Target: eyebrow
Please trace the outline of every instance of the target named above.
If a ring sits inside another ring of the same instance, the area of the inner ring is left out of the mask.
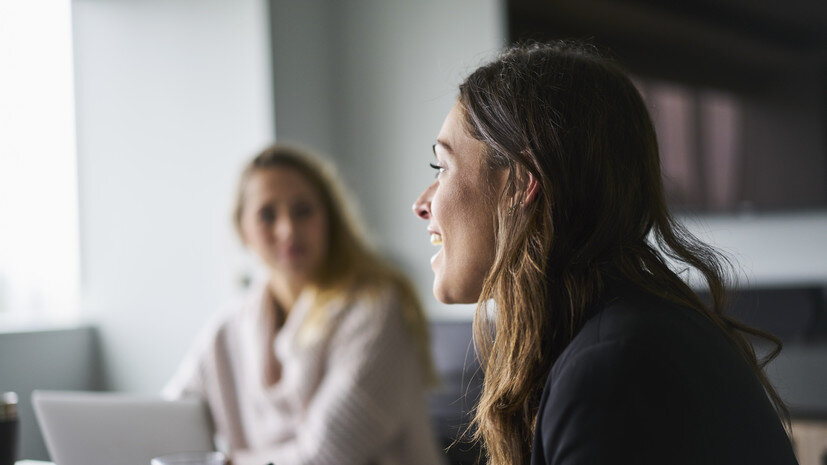
[[[436,143],[432,147],[435,153],[435,151],[437,146],[439,146],[446,150],[447,152],[452,153],[453,153],[453,149],[452,148],[448,142],[443,140],[437,139]]]

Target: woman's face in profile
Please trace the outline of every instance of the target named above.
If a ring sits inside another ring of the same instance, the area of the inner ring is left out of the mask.
[[[458,103],[448,114],[439,133],[434,149],[435,161],[432,166],[437,170],[435,181],[420,195],[413,207],[416,214],[427,221],[431,242],[440,249],[431,259],[431,267],[435,274],[433,292],[437,299],[445,303],[472,303],[478,300],[484,279],[492,266],[495,254],[495,202],[491,196],[502,191],[505,179],[505,172],[491,173],[485,162],[485,145],[468,134],[464,127],[464,117],[462,107]],[[497,184],[489,187],[490,182]]]
[[[268,267],[272,274],[285,279],[294,284],[305,284],[321,266],[327,253],[328,241],[328,218],[321,197],[317,191],[300,172],[287,167],[261,169],[253,172],[244,187],[244,201],[241,218],[241,231],[243,241]]]

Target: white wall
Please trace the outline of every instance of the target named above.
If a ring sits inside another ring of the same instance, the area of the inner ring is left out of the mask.
[[[74,0],[73,15],[78,139],[83,316],[99,326],[106,372],[112,389],[156,393],[172,372],[208,314],[229,297],[242,260],[229,223],[231,193],[242,162],[273,139],[273,124],[269,38],[265,0]]]
[[[279,142],[296,143],[325,156],[337,157],[339,151],[335,135],[335,129],[340,119],[337,113],[337,82],[341,74],[334,56],[332,44],[337,40],[335,27],[338,19],[334,16],[333,0],[308,0],[298,1],[272,0],[271,5],[271,29],[273,53],[273,73],[276,120],[276,134]]]
[[[734,216],[719,215],[684,219],[689,229],[699,237],[714,245],[734,259],[741,272],[739,279],[741,286],[766,286],[771,287],[791,284],[827,286],[827,211]]]
[[[280,140],[298,140],[327,152],[337,163],[348,185],[359,200],[363,216],[373,233],[375,245],[415,278],[431,316],[438,318],[471,318],[473,306],[447,307],[435,301],[431,293],[432,274],[428,259],[436,250],[429,244],[425,222],[413,216],[411,205],[424,187],[432,181],[433,172],[427,165],[432,159],[431,146],[445,116],[454,103],[459,82],[473,69],[497,52],[505,43],[503,3],[499,0],[406,1],[396,0],[360,0],[345,2],[329,0],[306,0],[299,8],[290,0],[275,0],[273,4],[274,34],[276,38],[275,79],[277,135]],[[308,127],[300,125],[308,111],[322,116]],[[328,100],[319,101],[319,95],[329,96]],[[325,77],[316,76],[316,72],[327,72]],[[327,40],[326,44],[317,43],[320,37]]]

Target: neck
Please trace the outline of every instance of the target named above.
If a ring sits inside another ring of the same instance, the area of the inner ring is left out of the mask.
[[[273,297],[278,305],[282,308],[285,313],[289,313],[301,293],[305,287],[306,283],[304,280],[292,280],[279,276],[272,275],[268,283],[268,288]]]

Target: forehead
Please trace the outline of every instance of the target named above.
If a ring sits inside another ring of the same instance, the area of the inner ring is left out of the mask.
[[[282,200],[286,201],[298,199],[320,199],[320,194],[307,177],[295,168],[289,167],[272,167],[270,168],[257,169],[252,172],[245,185],[245,197],[250,201],[261,201]]]
[[[467,130],[465,112],[461,104],[456,103],[446,117],[440,130],[436,143],[435,149],[442,154],[459,158],[463,158],[468,160],[483,161],[485,152],[485,144],[471,136]]]
[[[464,118],[465,118],[463,107],[458,103],[456,103],[449,112],[446,117],[439,132],[438,140],[447,139],[456,139],[471,138],[465,128]],[[451,142],[451,140],[446,141]]]

